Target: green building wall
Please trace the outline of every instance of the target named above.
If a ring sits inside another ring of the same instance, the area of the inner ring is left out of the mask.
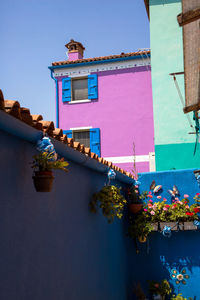
[[[174,82],[173,77],[168,74],[172,73],[184,71],[183,60],[183,53],[182,30],[179,26],[177,20],[177,15],[182,11],[181,4],[181,0],[149,0],[150,12],[151,57],[152,73],[153,102],[154,116],[155,144],[156,171],[173,169],[200,168],[200,151],[198,148],[195,156],[193,156],[196,136],[188,132],[195,132],[194,128],[191,128],[187,117],[183,112],[183,107]],[[184,98],[184,75],[178,75],[176,78],[182,94]],[[189,117],[193,125],[194,124],[191,113]]]

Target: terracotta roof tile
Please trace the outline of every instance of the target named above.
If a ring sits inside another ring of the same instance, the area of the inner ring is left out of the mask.
[[[32,126],[33,124],[32,115],[30,114],[30,110],[27,108],[21,107],[20,110],[21,116],[21,120],[27,124]]]
[[[108,162],[108,165],[111,169],[112,167],[112,162]]]
[[[150,51],[136,51],[138,52],[122,53],[118,55],[103,56],[99,57],[89,58],[80,59],[73,61],[69,61],[67,60],[58,62],[54,62],[53,61],[52,66],[59,66],[64,65],[75,64],[87,62],[101,61],[120,58],[131,57],[142,55],[150,54]]]
[[[80,147],[80,142],[78,142],[74,141],[73,146],[76,150],[80,150],[81,146]]]
[[[63,130],[59,128],[55,128],[55,130],[53,130],[53,138],[55,138],[55,139],[60,141],[62,136],[63,136]]]
[[[64,135],[60,137],[60,139],[63,143],[67,144],[68,142],[67,135],[66,134],[62,134]]]
[[[39,130],[41,130],[56,139],[64,143],[68,146],[73,148],[77,151],[81,152],[90,157],[94,159],[100,163],[106,165],[115,170],[120,172],[125,175],[129,176],[130,178],[134,178],[133,175],[127,172],[107,161],[103,158],[92,152],[90,148],[83,145],[78,142],[74,141],[73,138],[68,138],[66,134],[63,134],[63,130],[59,128],[55,128],[53,121],[44,121],[42,115],[31,115],[29,108],[20,107],[20,103],[18,101],[10,100],[4,100],[3,94],[0,89],[0,109],[3,109],[7,113],[17,118],[27,124]]]
[[[20,105],[18,101],[10,100],[4,100],[4,108],[7,113],[21,120]]]
[[[85,153],[85,145],[81,144],[80,147],[80,151],[81,153]]]
[[[68,146],[73,147],[74,142],[73,138],[68,138]]]
[[[43,120],[43,116],[38,114],[33,114],[32,116],[33,122],[37,122]]]

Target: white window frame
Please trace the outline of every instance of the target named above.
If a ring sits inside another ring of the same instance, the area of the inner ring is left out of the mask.
[[[79,76],[75,75],[70,75],[71,81],[71,101],[68,102],[68,104],[73,104],[84,103],[88,103],[92,101],[91,99],[74,100],[72,100],[73,87],[72,85],[73,79],[85,79],[87,78],[88,80],[88,75],[90,75],[90,73],[86,73],[88,74],[77,75]]]

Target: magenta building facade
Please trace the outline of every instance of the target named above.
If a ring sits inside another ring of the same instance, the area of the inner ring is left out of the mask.
[[[81,43],[72,40],[66,45],[68,49],[68,60],[60,62],[53,63],[50,68],[52,77],[56,83],[56,112],[57,126],[64,130],[68,137],[72,137],[76,140],[90,147],[92,151],[109,161],[111,161],[125,170],[132,171],[135,156],[137,171],[140,172],[154,171],[154,144],[153,111],[151,81],[150,55],[147,51],[116,55],[105,57],[83,59],[83,54],[84,48]],[[133,149],[135,146],[135,153]]]

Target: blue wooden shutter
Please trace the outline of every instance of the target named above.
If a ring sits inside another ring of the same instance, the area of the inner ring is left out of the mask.
[[[67,135],[68,138],[72,138],[72,130],[63,130],[63,133]]]
[[[94,128],[90,129],[90,145],[91,151],[95,153],[99,156],[101,155],[100,152],[100,129],[98,128]]]
[[[93,75],[88,75],[88,99],[98,99],[98,81],[97,74],[91,74]]]
[[[63,78],[62,81],[62,101],[65,102],[70,102],[71,100],[71,78],[67,77],[68,78]]]

